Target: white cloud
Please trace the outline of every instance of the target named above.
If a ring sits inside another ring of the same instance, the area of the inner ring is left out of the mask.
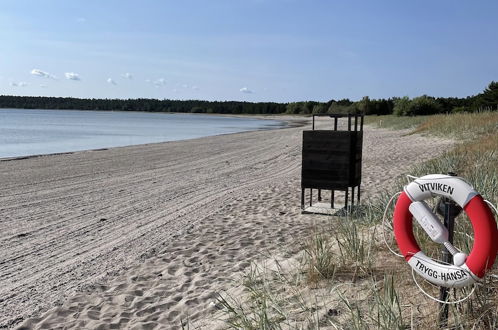
[[[66,79],[70,80],[74,80],[77,81],[81,80],[79,76],[79,74],[72,72],[66,72],[65,75]]]
[[[26,87],[28,84],[26,82],[22,82],[23,81],[19,82],[10,82],[9,85],[13,87]]]
[[[166,80],[163,78],[158,78],[160,79],[156,79],[153,83],[156,87],[158,87],[166,85]]]
[[[244,87],[240,89],[240,92],[250,94],[254,92],[246,87]]]
[[[157,87],[165,86],[167,83],[165,78],[159,78],[154,80],[148,79],[145,80],[146,83],[150,83]]]
[[[192,89],[196,91],[200,90],[199,89],[199,87],[195,85],[191,87],[193,88]]]
[[[80,23],[85,23],[86,22],[86,18],[82,17],[80,17],[75,20]]]
[[[49,86],[42,84],[38,85],[42,88],[46,88]]]
[[[187,84],[183,84],[182,87],[186,89],[189,87]]]
[[[117,84],[112,78],[108,78],[107,81],[107,83],[114,85],[118,85]]]
[[[123,73],[125,74],[121,74],[121,78],[122,77],[126,79],[133,79],[133,75],[129,73]]]
[[[54,76],[47,72],[37,69],[32,69],[30,73],[33,75],[41,77],[55,79],[55,76]]]

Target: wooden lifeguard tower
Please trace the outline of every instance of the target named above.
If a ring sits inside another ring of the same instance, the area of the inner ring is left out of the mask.
[[[301,200],[301,208],[303,213],[315,213],[332,214],[335,209],[335,191],[344,191],[344,210],[349,211],[355,202],[355,189],[357,190],[356,199],[359,204],[360,196],[363,131],[363,114],[322,114],[313,116],[312,130],[303,130],[302,159]],[[315,117],[327,116],[333,119],[333,129],[325,130],[315,129]],[[330,204],[322,203],[322,190],[330,190]],[[313,189],[317,189],[317,204],[313,200]],[[309,189],[309,203],[305,203],[306,189]],[[343,123],[347,118],[347,124]]]

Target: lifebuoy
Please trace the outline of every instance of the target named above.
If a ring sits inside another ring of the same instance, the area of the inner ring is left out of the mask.
[[[425,279],[439,286],[450,287],[461,287],[469,285],[484,277],[485,273],[493,266],[498,251],[498,232],[493,214],[481,195],[474,190],[472,186],[459,177],[437,174],[420,177],[405,186],[396,203],[393,221],[395,239],[402,254],[412,268]],[[440,231],[436,226],[442,226],[438,220],[431,220],[431,215],[435,217],[430,210],[427,211],[423,201],[435,195],[451,198],[465,211],[471,222],[474,233],[474,243],[471,251],[467,257],[460,252],[459,258],[455,258],[455,265],[443,264],[430,258],[422,252],[415,239],[412,226],[413,214],[429,235],[434,240],[440,239]]]

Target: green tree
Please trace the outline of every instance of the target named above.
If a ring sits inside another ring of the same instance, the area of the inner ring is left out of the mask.
[[[291,114],[299,114],[301,110],[300,102],[294,102],[287,104],[286,109],[286,113]]]
[[[408,114],[411,101],[408,96],[405,96],[401,98],[397,98],[394,100],[394,104],[393,113],[398,116],[405,116]]]
[[[419,97],[413,98],[408,107],[408,111],[405,115],[411,116],[424,115],[431,115],[441,113],[441,109],[440,105],[436,102],[434,98],[424,95]]]
[[[483,109],[498,110],[498,82],[496,82],[492,81],[484,91],[479,95],[477,99],[477,103],[480,109]]]
[[[314,106],[312,112],[314,114],[323,114],[327,113],[327,108],[326,104],[321,103]]]
[[[371,114],[373,109],[372,110],[370,98],[368,96],[364,96],[361,101],[358,102],[357,107],[360,112],[366,115],[367,115]]]

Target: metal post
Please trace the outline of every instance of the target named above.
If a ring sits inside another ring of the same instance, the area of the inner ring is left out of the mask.
[[[351,189],[351,210],[354,206],[354,202],[355,192],[355,188],[354,185]]]
[[[310,208],[312,205],[312,196],[313,190],[314,189],[310,188]]]
[[[444,226],[448,229],[449,237],[449,242],[452,243],[453,241],[453,237],[454,219],[451,215],[453,211],[454,205],[453,201],[446,198],[443,199],[442,205],[444,208]],[[449,305],[447,304],[440,303],[439,318],[440,328],[447,328],[449,309]],[[443,247],[441,252],[442,256],[442,261],[451,265],[453,257],[445,247]],[[439,299],[442,301],[447,301],[449,293],[449,289],[445,287],[440,287],[440,292]]]
[[[338,118],[336,117],[334,117],[334,131],[337,131],[338,123]]]
[[[349,188],[346,188],[345,193],[345,203],[344,207],[346,212],[348,211],[348,200]]]
[[[322,200],[321,193],[321,189],[318,189],[318,202],[321,202]]]
[[[335,191],[333,190],[331,190],[331,208],[334,209],[334,199]]]
[[[448,241],[453,244],[454,229],[455,219],[459,214],[462,210],[452,199],[446,198],[441,198],[438,204],[437,209],[437,213],[444,216],[444,225],[448,231]],[[439,318],[439,324],[440,328],[446,328],[448,323],[449,305],[447,304],[440,303]],[[442,257],[442,261],[448,264],[453,264],[453,257],[449,251],[444,247],[443,247],[441,251]],[[449,294],[449,288],[444,287],[440,287],[440,291],[439,300],[443,301],[447,301]],[[455,176],[457,175],[455,173],[449,172],[448,175]]]
[[[304,210],[305,198],[305,188],[302,188],[301,193],[301,209]]]
[[[313,115],[312,118],[312,130],[315,130],[315,115]]]

